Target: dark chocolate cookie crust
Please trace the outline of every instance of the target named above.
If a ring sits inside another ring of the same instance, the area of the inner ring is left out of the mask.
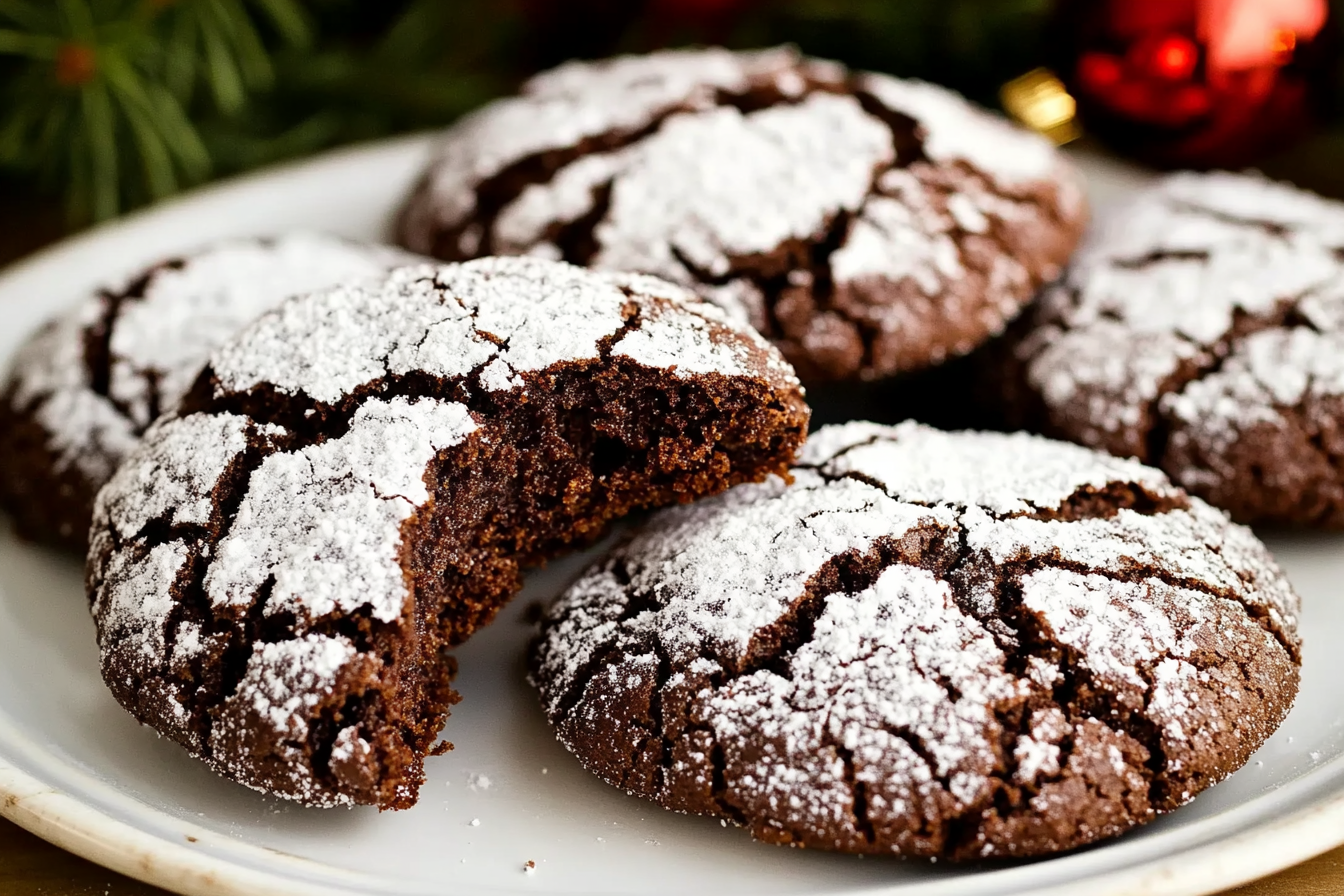
[[[746,486],[688,508],[664,511],[585,575],[547,613],[531,658],[532,677],[560,740],[603,780],[672,809],[726,818],[768,842],[853,852],[964,859],[1040,856],[1110,838],[1186,802],[1242,765],[1288,713],[1298,684],[1297,598],[1263,546],[1252,535],[1147,467],[1028,435],[948,434],[909,423],[894,428],[853,424],[822,429],[806,445],[793,482]]]
[[[782,50],[735,54],[720,50],[672,52],[563,66],[532,79],[517,98],[499,101],[468,117],[446,134],[439,155],[401,213],[399,239],[413,250],[452,261],[490,254],[538,254],[598,268],[645,271],[687,286],[745,318],[776,343],[806,381],[874,379],[925,367],[974,348],[1003,327],[1066,260],[1084,224],[1085,208],[1078,180],[1051,145],[932,85],[857,72]]]
[[[0,399],[0,455],[3,471],[0,475],[0,505],[13,516],[17,533],[24,539],[77,552],[86,548],[88,530],[97,484],[50,446],[50,430],[27,408],[17,406],[12,391]]]
[[[442,651],[465,638],[519,588],[519,569],[597,537],[606,522],[638,507],[685,501],[785,469],[806,432],[807,411],[795,378],[773,348],[688,293],[649,278],[594,274],[540,260],[489,259],[467,265],[402,269],[376,289],[338,289],[293,300],[220,349],[176,414],[159,422],[98,498],[88,573],[105,680],[123,707],[231,779],[312,805],[363,803],[398,809],[414,803],[426,756],[455,697]]]
[[[344,279],[377,276],[396,264],[417,259],[391,247],[367,246],[320,234],[298,233],[271,240],[232,240],[150,266],[119,286],[103,289],[35,334],[18,351],[0,393],[0,504],[13,515],[20,536],[81,553],[85,552],[94,497],[155,418],[178,402],[214,347],[246,323],[291,294],[329,286]]]
[[[987,365],[1011,426],[1029,428],[1159,466],[1189,491],[1230,512],[1241,523],[1344,529],[1344,290],[1344,206],[1257,176],[1180,174],[1168,177],[1107,220],[1088,239],[1067,273],[1015,327]]]

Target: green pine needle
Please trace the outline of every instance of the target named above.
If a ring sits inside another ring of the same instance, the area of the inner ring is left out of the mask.
[[[265,20],[285,42],[306,42],[311,35],[303,9],[289,0],[186,0],[158,9],[141,0],[57,0],[45,5],[23,0],[0,0],[0,55],[13,59],[18,67],[9,76],[0,71],[0,165],[30,169],[42,181],[66,184],[68,205],[75,216],[106,219],[132,204],[163,197],[209,176],[213,163],[187,109],[198,81],[205,85],[216,108],[229,115],[240,114],[256,91],[270,88],[275,72],[258,24]],[[64,55],[66,46],[80,48],[85,57]]]
[[[175,16],[168,25],[162,48],[163,84],[183,102],[190,102],[196,78],[196,49],[198,37],[198,18],[193,16]]]
[[[151,83],[146,85],[147,96],[156,117],[158,125],[175,160],[190,181],[195,182],[205,179],[211,173],[212,165],[210,156],[196,129],[172,94],[160,85]]]
[[[0,20],[8,20],[23,31],[45,33],[55,30],[54,7],[49,3],[40,4],[23,0],[0,0]]]
[[[90,212],[95,219],[101,220],[115,216],[121,208],[118,151],[116,137],[116,122],[106,85],[100,81],[95,81],[81,90],[81,103],[83,115],[87,123],[83,133],[89,149],[88,162],[91,174]]]
[[[55,59],[61,43],[59,39],[45,35],[33,34],[12,30],[0,29],[0,54],[9,54],[25,56],[34,59],[50,61]]]
[[[286,44],[304,50],[311,46],[313,37],[312,25],[307,14],[300,3],[295,0],[255,0],[255,4],[269,20]]]
[[[57,0],[59,9],[67,33],[75,40],[90,44],[97,42],[98,35],[94,15],[88,4],[85,0]]]
[[[206,59],[206,82],[211,89],[219,109],[228,115],[239,111],[245,103],[247,92],[235,58],[226,45],[223,36],[215,29],[207,27],[201,31]]]

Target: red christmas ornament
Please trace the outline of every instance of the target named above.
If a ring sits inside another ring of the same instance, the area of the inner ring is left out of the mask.
[[[1086,129],[1124,152],[1156,164],[1173,167],[1243,167],[1290,143],[1313,123],[1331,88],[1338,58],[1337,26],[1327,0],[1067,0],[1058,7],[1055,68],[1077,102],[1078,113]]]

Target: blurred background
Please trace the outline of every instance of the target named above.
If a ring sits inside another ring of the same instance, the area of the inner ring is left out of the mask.
[[[1169,167],[1259,167],[1317,190],[1344,196],[1344,118],[1338,101],[1342,79],[1339,3],[1322,0],[0,0],[0,264],[68,231],[127,212],[199,183],[339,145],[446,124],[493,97],[514,91],[529,74],[565,61],[689,44],[747,47],[792,42],[808,53],[871,69],[941,82],[1065,141],[1081,137],[1126,157]]]

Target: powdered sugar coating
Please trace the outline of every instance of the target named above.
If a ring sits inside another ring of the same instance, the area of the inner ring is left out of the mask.
[[[153,547],[140,557],[125,553],[115,555],[104,574],[120,582],[119,587],[99,596],[93,606],[93,613],[101,619],[105,636],[125,641],[135,660],[146,663],[155,663],[166,650],[167,627],[174,602],[170,585],[176,581],[189,558],[188,546],[180,541],[171,541]],[[175,707],[172,715],[178,715],[179,707]]]
[[[154,377],[160,403],[169,408],[190,387],[205,359],[229,336],[288,297],[317,290],[341,282],[377,279],[391,267],[415,261],[413,257],[386,247],[360,245],[320,234],[294,233],[266,242],[226,242],[190,257],[180,265],[156,271],[137,299],[121,308],[110,342],[112,362],[108,395],[113,402],[128,409],[137,426],[144,427],[152,420],[146,377]]]
[[[783,616],[811,577],[830,558],[847,550],[868,551],[877,539],[923,523],[936,524],[945,513],[899,504],[858,481],[829,484],[815,472],[800,470],[791,488],[778,480],[740,487],[717,499],[662,512],[658,530],[659,560],[628,571],[630,589],[637,592],[661,592],[660,612],[631,620],[630,625],[643,634],[657,635],[668,656],[680,665],[701,657],[728,668],[740,664],[754,634]],[[547,709],[554,713],[570,682],[562,678],[548,688]],[[810,525],[805,518],[813,511],[824,512],[828,526],[823,530]],[[596,573],[615,591],[625,586],[605,573]],[[557,630],[557,640],[568,640],[564,621]],[[584,641],[583,631],[574,631],[574,644]],[[581,658],[568,674],[576,674]]]
[[[373,398],[360,406],[344,435],[291,453],[270,455],[252,475],[247,492],[226,537],[219,544],[204,583],[207,598],[217,607],[250,603],[266,580],[272,580],[266,615],[293,614],[299,631],[327,617],[350,612],[354,595],[360,595],[373,618],[390,623],[403,616],[407,595],[399,553],[402,523],[430,499],[424,480],[426,467],[438,453],[462,442],[478,428],[464,405],[424,399],[414,403],[400,397],[387,402]]]
[[[154,420],[153,407],[171,408],[191,384],[211,352],[244,325],[290,296],[319,289],[340,281],[376,278],[394,266],[414,258],[389,247],[361,245],[316,233],[294,233],[268,241],[247,240],[221,243],[131,278],[130,295],[120,301],[109,339],[111,363],[105,401],[127,418],[130,431],[141,432]],[[14,368],[16,400],[25,404],[40,397],[49,401],[63,393],[90,389],[80,365],[84,354],[83,331],[94,324],[104,301],[98,297],[80,305],[42,338],[41,347],[35,349],[31,368],[21,354]],[[53,440],[76,461],[102,463],[78,418],[53,431]]]
[[[932,428],[908,426],[900,430],[899,441],[893,447],[890,427],[863,421],[826,427],[811,437],[800,457],[800,464],[815,465],[831,477],[857,472],[874,477],[905,503],[977,508],[998,516],[1029,514],[1057,507],[1081,489],[1099,490],[1114,482],[1132,482],[1154,495],[1174,496],[1179,493],[1160,472],[1133,461],[1107,457],[1088,449],[1045,440],[1023,433],[969,439]]]
[[[190,386],[213,349],[253,319],[290,296],[345,281],[379,277],[390,268],[417,258],[392,247],[363,245],[316,233],[292,233],[269,240],[236,240],[217,243],[192,254],[155,265],[114,288],[102,289],[33,337],[14,359],[5,398],[11,414],[32,419],[42,431],[52,467],[47,477],[76,476],[89,497],[69,499],[88,502],[128,454],[155,417],[173,407]],[[16,445],[3,444],[0,454],[25,450]],[[69,533],[69,541],[82,543],[83,531]],[[85,503],[78,515],[87,518],[90,507]]]
[[[333,403],[375,379],[418,371],[440,377],[464,377],[478,368],[488,372],[481,383],[493,391],[507,391],[519,385],[518,375],[535,372],[562,361],[597,359],[603,339],[620,336],[631,294],[644,280],[618,274],[590,273],[568,265],[532,258],[491,258],[454,266],[414,266],[395,271],[377,287],[339,287],[287,305],[257,321],[241,338],[222,348],[212,361],[217,393],[245,392],[262,384],[288,395],[301,394],[319,402]],[[793,378],[790,370],[760,338],[734,331],[732,340],[721,337],[727,326],[723,312],[685,292],[663,284],[646,306],[654,324],[647,333],[614,341],[615,352],[650,366],[664,366],[674,355],[687,372],[715,371],[731,376],[745,375],[764,364],[783,381]],[[687,345],[681,326],[669,326],[669,314],[697,334]],[[721,338],[710,338],[707,328],[717,328]]]
[[[1015,350],[1029,389],[1042,400],[1042,426],[1051,432],[1163,467],[1182,485],[1231,510],[1243,521],[1344,525],[1344,480],[1331,467],[1340,450],[1324,436],[1325,464],[1311,441],[1339,426],[1344,409],[1344,380],[1336,362],[1344,332],[1344,206],[1250,174],[1171,175],[1099,224],[1061,284],[1047,291]],[[1252,468],[1267,465],[1272,453],[1275,465],[1298,471],[1266,486]]]
[[[740,92],[753,77],[792,69],[795,56],[785,49],[738,55],[718,48],[698,51],[673,51],[650,56],[625,56],[597,63],[571,62],[532,78],[523,86],[520,100],[494,103],[464,118],[457,128],[464,139],[445,144],[424,185],[431,199],[422,209],[448,220],[459,220],[473,211],[474,187],[523,157],[566,147],[609,132],[635,133],[672,109],[695,109],[713,106],[716,91]]]
[[[256,739],[275,745],[274,761],[293,766],[302,766],[306,760],[301,747],[307,742],[310,728],[309,720],[327,695],[333,693],[339,677],[360,654],[347,638],[309,634],[293,640],[260,644],[248,659],[247,667],[235,693],[221,708],[220,718],[211,731],[211,752],[220,771],[245,780],[252,771],[227,745],[231,740]],[[305,783],[310,800],[322,802],[323,798],[317,782]],[[359,738],[342,731],[348,749],[352,754]]]
[[[735,680],[731,689],[717,689],[703,696],[703,712],[733,771],[724,798],[739,806],[763,803],[780,806],[779,820],[787,829],[821,829],[826,822],[844,824],[851,812],[853,788],[863,783],[870,813],[913,814],[944,780],[956,811],[988,798],[991,781],[982,770],[995,762],[999,726],[989,707],[1020,697],[1023,685],[1001,669],[1004,657],[988,632],[956,607],[950,587],[925,571],[893,566],[861,593],[828,597],[811,639],[789,658],[787,675],[761,670]],[[766,719],[772,740],[783,748],[762,751],[756,743]],[[922,757],[911,744],[919,744],[928,754]]]
[[[1278,416],[1276,409],[1299,407],[1307,400],[1316,401],[1344,397],[1344,329],[1322,333],[1302,326],[1291,329],[1258,331],[1236,345],[1218,370],[1188,384],[1182,392],[1164,394],[1160,406],[1170,417],[1182,423],[1177,438],[1200,441],[1216,450],[1226,451],[1240,434],[1253,425],[1274,425]],[[1198,475],[1203,471],[1191,471],[1191,475]]]
[[[250,786],[313,805],[414,799],[414,778],[394,795],[368,794],[401,730],[439,720],[399,719],[400,704],[389,710],[391,734],[372,725],[368,678],[391,693],[405,670],[396,663],[429,638],[420,628],[428,589],[412,561],[435,509],[445,479],[462,476],[446,459],[513,438],[496,418],[508,406],[556,401],[556,379],[582,372],[596,380],[618,365],[633,365],[703,401],[689,379],[707,375],[716,383],[733,381],[758,404],[802,402],[789,367],[759,334],[728,324],[721,311],[680,288],[638,275],[601,274],[538,259],[506,258],[449,266],[420,265],[294,298],[257,320],[218,350],[180,411],[159,421],[101,493],[96,506],[89,576],[106,680],[124,705],[232,778]],[[338,731],[318,716],[342,707],[347,726]],[[448,537],[448,549],[467,566],[477,558]],[[574,410],[593,428],[602,408]],[[470,580],[471,569],[450,568],[442,577]],[[390,631],[407,639],[390,646],[379,640]],[[805,413],[795,421],[797,441],[805,429]]]
[[[1042,181],[1051,178],[1059,166],[1058,156],[1052,143],[1040,134],[1022,129],[999,117],[988,113],[967,114],[967,103],[960,95],[940,86],[916,80],[903,80],[881,74],[865,73],[859,77],[860,86],[888,108],[914,119],[924,129],[923,152],[930,160],[945,164],[964,162],[1003,183]]]
[[[141,456],[144,462],[120,468],[102,497],[97,515],[108,520],[116,531],[137,532],[159,518],[173,525],[206,524],[214,508],[212,494],[222,474],[247,448],[249,434],[254,431],[247,417],[232,414],[167,417],[153,431]]]
[[[489,254],[529,254],[611,270],[643,270],[694,289],[773,337],[792,360],[825,378],[884,376],[966,351],[1003,327],[1042,281],[1053,278],[1077,236],[1085,211],[1078,181],[1051,144],[933,85],[846,72],[841,66],[802,58],[789,49],[735,55],[715,48],[570,64],[528,83],[520,96],[491,104],[448,131],[437,159],[402,213],[401,240],[416,250],[454,260]],[[928,319],[934,315],[960,322],[955,328]]]
[[[1298,599],[1264,547],[1245,529],[1175,487],[1158,470],[1034,436],[939,432],[910,422],[894,428],[858,423],[824,428],[808,443],[791,485],[776,480],[661,513],[578,581],[548,612],[532,657],[532,678],[563,743],[605,780],[670,807],[738,819],[762,839],[850,851],[969,857],[1042,854],[1111,836],[1179,805],[1241,764],[1286,714],[1296,690]]]
[[[856,211],[866,197],[875,171],[895,161],[889,131],[880,121],[867,115],[853,97],[816,94],[795,105],[777,106],[746,115],[733,107],[670,118],[655,136],[631,150],[626,174],[613,183],[610,208],[594,234],[601,247],[591,263],[606,269],[647,271],[687,283],[689,270],[702,270],[717,278],[731,273],[733,258],[773,252],[783,242],[808,239],[841,210]],[[670,171],[682,172],[680,177],[667,177]]]
[[[50,433],[49,445],[59,469],[74,468],[99,484],[112,475],[118,461],[132,449],[138,436],[136,423],[106,398],[89,388],[84,359],[84,335],[100,317],[100,304],[91,300],[46,326],[19,349],[14,358],[8,382],[9,401],[14,407],[30,408],[39,425]]]

